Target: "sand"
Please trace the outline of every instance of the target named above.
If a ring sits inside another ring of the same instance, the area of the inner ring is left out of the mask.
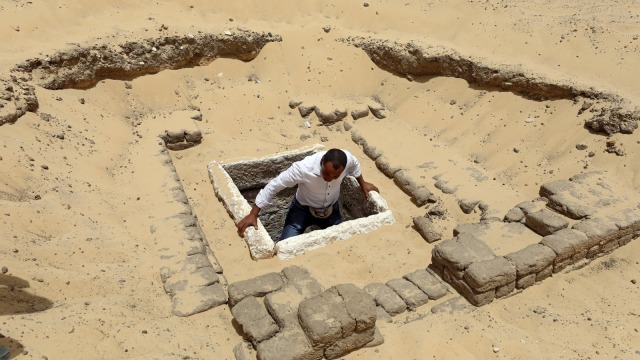
[[[636,192],[640,187],[640,133],[603,135],[584,128],[589,112],[577,115],[584,99],[533,100],[506,90],[476,86],[462,79],[443,76],[423,76],[410,79],[381,69],[361,50],[338,39],[354,36],[445,48],[486,63],[507,66],[559,82],[567,80],[622,97],[631,106],[640,104],[640,45],[639,8],[633,0],[608,3],[589,1],[405,1],[334,2],[159,1],[142,5],[126,1],[86,2],[12,0],[0,4],[1,76],[26,59],[47,57],[75,46],[112,45],[169,35],[236,32],[238,27],[280,35],[283,41],[268,43],[251,62],[223,57],[206,64],[125,79],[104,79],[85,89],[47,90],[32,80],[40,108],[0,127],[0,264],[9,270],[0,276],[0,345],[12,347],[12,358],[43,359],[234,359],[232,348],[243,340],[226,305],[184,318],[174,316],[160,278],[160,257],[150,230],[164,204],[157,195],[163,191],[153,153],[159,140],[155,120],[194,106],[201,110],[202,144],[170,153],[191,205],[228,282],[244,280],[291,265],[302,265],[326,287],[341,283],[365,284],[388,280],[429,265],[432,246],[410,227],[413,217],[426,213],[377,169],[340,123],[323,127],[313,114],[306,120],[287,105],[292,99],[327,110],[353,109],[377,102],[385,105],[386,118],[346,119],[354,129],[439,196],[449,215],[443,225],[447,239],[457,224],[478,221],[478,213],[463,214],[452,199],[432,187],[436,174],[459,186],[459,195],[478,197],[502,215],[517,203],[537,197],[540,184],[592,170],[606,170],[622,186]],[[638,358],[639,350],[640,243],[636,240],[574,272],[557,274],[519,294],[471,311],[432,314],[428,305],[379,325],[385,344],[346,355],[345,359],[535,359]],[[206,171],[208,162],[253,158],[315,144],[348,149],[361,159],[365,179],[377,185],[393,212],[396,224],[291,259],[251,261],[246,245],[213,190]],[[473,167],[487,176],[486,182],[470,181],[464,168]],[[607,139],[623,147],[624,156],[605,152]]]

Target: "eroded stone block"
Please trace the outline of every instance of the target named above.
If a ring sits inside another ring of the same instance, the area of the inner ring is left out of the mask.
[[[330,288],[322,293],[301,302],[298,311],[298,317],[301,325],[305,333],[311,341],[314,347],[330,345],[354,332],[356,325],[356,321],[350,317],[345,307],[342,299],[335,288]]]
[[[270,292],[278,290],[284,285],[284,281],[279,273],[269,273],[262,275],[255,278],[237,282],[230,284],[228,288],[229,298],[229,302],[232,307],[247,296],[251,296],[260,297],[265,295]]]
[[[321,293],[323,289],[319,282],[311,276],[309,272],[305,269],[299,266],[290,266],[283,269],[282,273],[287,280],[289,284],[296,288],[303,298],[308,298],[317,295]]]
[[[509,254],[504,256],[515,265],[518,278],[526,275],[539,272],[550,265],[556,257],[556,253],[550,248],[541,244],[533,244],[521,250]]]
[[[512,263],[503,257],[496,257],[492,259],[477,261],[468,266],[464,275],[464,279],[476,292],[485,292],[503,285],[507,284],[516,280],[516,268]]]
[[[326,359],[335,359],[343,356],[353,351],[363,347],[374,339],[375,331],[373,327],[361,332],[357,332],[337,341],[333,344],[327,347],[324,351],[324,355]]]
[[[429,299],[427,295],[423,292],[419,288],[409,281],[402,278],[394,279],[388,281],[386,285],[393,289],[404,301],[407,305],[409,309],[414,309],[418,307],[427,303]]]
[[[188,316],[205,311],[211,308],[219,306],[226,303],[228,299],[223,286],[219,283],[215,283],[207,286],[197,287],[190,287],[183,291],[176,293],[172,300],[172,313],[177,316],[183,317]]]
[[[571,229],[577,230],[585,234],[592,244],[593,245],[610,241],[616,237],[619,230],[615,223],[607,219],[595,217],[597,218],[585,219],[578,223],[573,225]]]
[[[472,289],[464,280],[454,277],[448,269],[444,269],[444,278],[446,282],[450,284],[463,296],[474,306],[482,306],[491,303],[495,297],[496,289],[492,289],[488,291],[480,293]]]
[[[582,232],[571,229],[564,229],[545,237],[541,240],[540,244],[547,246],[555,252],[556,256],[555,263],[572,257],[581,250],[586,250],[593,246],[593,241],[587,238],[587,236]]]
[[[300,303],[304,298],[293,286],[287,286],[286,287],[266,295],[264,300],[264,304],[266,308],[281,329],[285,329],[298,326],[298,307]]]
[[[444,296],[448,293],[447,287],[443,284],[431,273],[425,269],[420,269],[411,273],[404,275],[404,278],[408,280],[414,284],[432,300],[437,300]]]
[[[527,214],[525,218],[525,224],[535,232],[543,236],[549,235],[561,229],[567,228],[569,224],[567,219],[556,213],[545,208],[535,212]]]
[[[415,227],[418,232],[427,242],[432,243],[441,239],[443,235],[437,230],[433,224],[432,220],[423,216],[413,217],[413,222]]]
[[[270,315],[264,305],[262,305],[254,296],[247,296],[233,307],[231,311],[235,319],[242,327],[244,334],[255,344],[267,339],[271,337],[278,332],[279,328],[275,321]]]
[[[491,259],[496,256],[490,248],[483,242],[479,240],[474,236],[468,233],[460,233],[456,238],[444,241],[433,248],[432,252],[433,260],[458,271],[463,271],[472,263],[476,261]]]
[[[394,290],[382,283],[373,283],[365,286],[364,289],[368,294],[374,298],[375,302],[379,305],[389,314],[393,316],[404,312],[407,308],[405,303]]]
[[[320,360],[323,356],[322,348],[314,348],[300,327],[284,330],[269,339],[262,342],[257,345],[258,358],[261,360]]]
[[[376,320],[376,305],[373,298],[368,293],[352,284],[342,284],[335,286],[335,288],[343,300],[345,308],[350,317],[356,321],[355,331],[360,332],[374,327]]]

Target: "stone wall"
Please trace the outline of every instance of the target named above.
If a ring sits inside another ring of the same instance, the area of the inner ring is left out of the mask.
[[[606,172],[593,172],[574,176],[568,180],[554,181],[542,185],[540,189],[541,198],[519,204],[504,216],[504,222],[523,224],[541,236],[541,241],[500,257],[473,231],[458,231],[454,238],[438,244],[432,251],[432,263],[442,274],[443,278],[474,305],[481,306],[492,302],[494,298],[500,298],[544,280],[578,262],[588,262],[597,257],[606,254],[640,236],[640,207],[628,190],[613,186],[606,178]]]

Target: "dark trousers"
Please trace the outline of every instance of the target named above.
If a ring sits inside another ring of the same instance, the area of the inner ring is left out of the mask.
[[[334,203],[332,213],[329,217],[323,219],[314,217],[309,210],[309,207],[301,205],[297,200],[294,194],[294,197],[287,214],[284,227],[279,240],[284,240],[290,237],[302,234],[310,225],[316,225],[322,229],[335,225],[340,224],[343,220],[340,214],[338,202]]]

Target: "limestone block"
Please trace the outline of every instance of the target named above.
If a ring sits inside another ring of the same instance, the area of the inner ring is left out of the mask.
[[[510,210],[507,213],[503,219],[503,221],[508,222],[519,222],[523,220],[525,216],[525,215],[521,208],[517,207],[515,207]]]
[[[373,340],[363,346],[366,347],[366,348],[378,346],[383,344],[384,342],[384,338],[378,328],[379,327],[375,327],[374,338]]]
[[[222,284],[216,283],[211,285],[200,287],[190,287],[182,291],[175,294],[172,299],[172,313],[177,316],[183,317],[195,314],[223,304],[227,302],[227,295]]]
[[[369,115],[369,108],[367,107],[368,108],[362,109],[352,110],[351,115],[353,119],[353,120],[357,120],[361,118],[363,118]]]
[[[491,259],[496,256],[490,248],[483,242],[479,240],[471,234],[465,233],[461,233],[456,238],[445,241],[435,246],[432,252],[433,259],[443,265],[459,271],[463,271],[472,263],[478,261]]]
[[[476,207],[480,202],[480,200],[472,199],[461,199],[457,201],[460,208],[465,214],[469,214],[474,211]]]
[[[423,292],[432,300],[437,300],[444,296],[448,293],[447,287],[443,284],[430,272],[425,269],[420,269],[405,275],[404,274],[404,278],[411,282],[415,285]]]
[[[508,295],[509,294],[515,290],[516,286],[516,281],[514,281],[507,284],[500,286],[496,288],[496,298],[501,298]]]
[[[619,230],[615,223],[608,219],[595,217],[593,218],[585,219],[578,223],[573,225],[571,229],[577,230],[585,234],[590,241],[592,246],[598,243],[602,243],[607,242],[617,237],[618,231]]]
[[[559,193],[549,197],[548,207],[567,217],[576,220],[582,219],[586,217],[595,215],[598,211],[596,207],[586,204],[582,201],[566,193]]]
[[[362,136],[361,134],[354,130],[354,131],[351,132],[351,138],[353,142],[359,145],[361,145],[365,143],[366,142]]]
[[[375,117],[378,119],[382,119],[386,118],[386,116],[383,112],[385,108],[383,107],[385,106],[368,105],[369,109],[373,115]]]
[[[365,142],[362,146],[363,146],[363,152],[371,159],[375,161],[378,158],[382,155],[381,151],[375,147]]]
[[[266,295],[264,300],[264,304],[267,310],[271,315],[281,329],[287,329],[298,325],[298,307],[300,303],[304,298],[293,286],[287,286],[279,290],[272,292]]]
[[[266,308],[253,296],[247,296],[233,307],[231,311],[235,319],[242,327],[244,334],[255,344],[256,344],[271,337],[278,332],[279,328],[275,321],[269,314]]]
[[[535,212],[527,214],[525,218],[525,224],[535,232],[543,236],[549,235],[561,229],[568,227],[569,223],[565,218],[560,215],[545,208]]]
[[[174,294],[178,292],[183,291],[189,287],[198,287],[211,285],[219,282],[218,274],[210,267],[206,267],[200,268],[191,271],[186,270],[175,274],[164,281],[164,289],[169,294]]]
[[[352,284],[341,284],[334,287],[343,300],[345,308],[350,317],[356,321],[355,332],[361,332],[372,328],[375,326],[376,318],[376,305],[373,298],[365,291]]]
[[[496,292],[495,288],[488,291],[479,293],[474,290],[463,280],[456,278],[448,269],[444,269],[444,277],[445,281],[452,285],[453,287],[473,305],[479,307],[491,303],[495,297]]]
[[[375,160],[376,167],[385,175],[390,178],[393,178],[397,172],[401,170],[400,168],[392,165],[391,164],[386,156],[382,155]]]
[[[348,114],[346,110],[336,109],[330,112],[324,112],[320,110],[317,106],[314,111],[320,122],[326,125],[332,124],[339,121],[343,120]],[[301,107],[298,108],[301,109]],[[302,116],[302,110],[301,113]]]
[[[507,255],[504,257],[515,265],[518,278],[533,273],[538,273],[543,269],[551,265],[557,254],[550,248],[541,244],[534,244],[525,248]]]
[[[596,245],[588,249],[586,256],[586,258],[591,259],[595,258],[596,257],[602,252],[601,247],[600,245]]]
[[[284,281],[279,273],[268,273],[251,279],[235,282],[229,285],[228,289],[229,297],[229,302],[232,307],[247,296],[261,297],[269,293],[280,289],[284,285]]]
[[[448,181],[442,179],[439,180],[438,179],[434,185],[437,189],[441,190],[444,194],[453,194],[457,191],[458,187],[456,186],[449,185]]]
[[[403,278],[394,279],[390,280],[385,284],[396,292],[404,301],[407,305],[409,309],[414,309],[427,303],[429,299],[427,295],[415,285],[409,281]]]
[[[393,316],[404,312],[407,308],[405,303],[394,290],[382,283],[373,283],[365,286],[364,289],[367,293],[373,297],[376,303],[382,307],[387,313]]]
[[[540,244],[544,245],[552,249],[557,254],[554,263],[560,262],[564,260],[572,257],[581,250],[587,250],[593,246],[593,241],[590,241],[582,232],[571,229],[563,229],[551,235],[546,236],[541,240]]]
[[[636,208],[627,208],[613,214],[608,217],[618,228],[621,232],[620,236],[621,235],[626,235],[633,232],[637,232],[640,228],[640,211]]]
[[[512,282],[516,280],[516,268],[512,263],[503,257],[496,257],[492,259],[477,261],[468,266],[464,275],[464,279],[476,292],[484,292]]]
[[[315,111],[316,107],[314,106],[305,106],[299,105],[298,108],[301,117],[305,118]]]
[[[257,354],[251,343],[243,341],[235,346],[233,350],[234,355],[237,360],[256,360]]]
[[[404,192],[412,198],[411,200],[418,206],[422,206],[428,203],[432,203],[437,201],[437,199],[433,193],[425,187],[416,183],[408,175],[404,170],[400,170],[394,174],[394,183]]]
[[[325,358],[330,360],[338,358],[363,347],[374,339],[375,332],[375,328],[372,328],[359,332],[354,333],[349,336],[339,340],[327,347],[324,351]]]
[[[376,321],[378,322],[383,321],[387,323],[391,323],[392,319],[391,315],[380,306],[376,306]],[[403,305],[405,305],[403,301]]]
[[[413,222],[415,227],[418,232],[427,242],[432,243],[441,239],[442,235],[435,227],[431,219],[423,216],[413,217]]]
[[[522,202],[515,206],[517,207],[526,215],[530,213],[538,211],[546,207],[548,200],[549,199],[544,198],[540,198],[534,200]]]
[[[551,196],[555,194],[573,191],[576,187],[576,183],[568,180],[558,180],[543,184],[540,188],[539,195],[543,197],[547,197]]]
[[[305,269],[299,266],[292,265],[283,269],[282,274],[289,284],[293,286],[302,296],[304,298],[308,298],[320,294],[323,290],[321,285],[316,279],[312,278],[309,272]]]
[[[320,360],[323,356],[322,348],[313,348],[302,329],[299,326],[294,328],[281,331],[269,339],[262,342],[257,345],[258,358],[261,360]]]
[[[553,266],[551,265],[549,266],[548,266],[537,273],[535,278],[535,282],[540,282],[547,278],[552,276],[553,270]]]
[[[302,328],[314,347],[325,346],[330,345],[354,332],[356,325],[356,321],[350,317],[345,307],[342,299],[334,287],[327,290],[320,294],[304,300],[300,303],[298,311],[298,317]]]
[[[531,286],[535,283],[536,275],[537,274],[530,274],[525,276],[524,276],[516,281],[516,288],[519,289],[525,289],[530,286]]]

